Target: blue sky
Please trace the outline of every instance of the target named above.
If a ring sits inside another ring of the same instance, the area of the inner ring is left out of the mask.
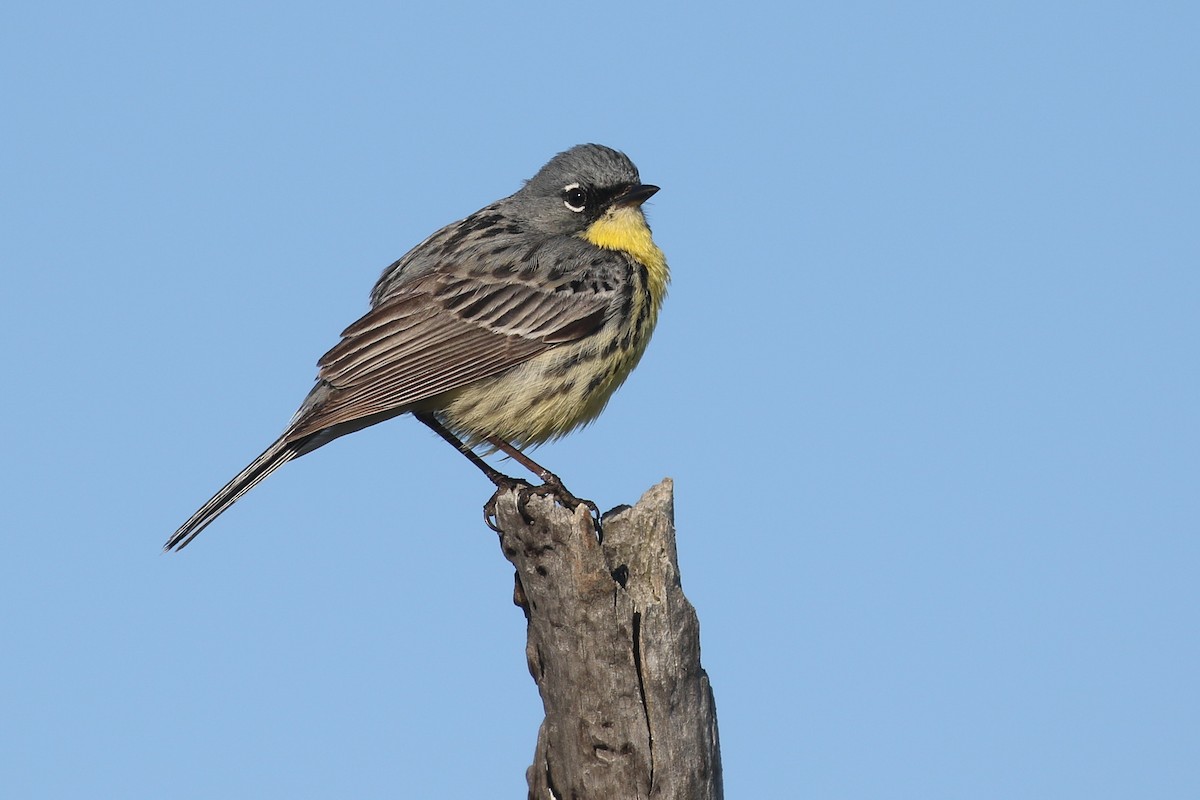
[[[1200,610],[1196,578],[1200,561],[1200,323],[1200,65],[1197,10],[1189,3],[479,4],[108,4],[10,3],[0,14],[0,286],[5,366],[0,641],[0,782],[14,798],[521,797],[542,710],[525,666],[523,617],[510,603],[511,570],[479,516],[490,486],[462,459],[410,418],[375,427],[286,466],[175,557],[158,550],[178,524],[280,431],[311,383],[316,359],[361,312],[378,271],[437,228],[513,191],[556,151],[590,140],[624,149],[661,191],[647,207],[675,280],[644,363],[593,427],[536,452],[576,492],[610,508],[673,476],[684,588],[700,614],[704,661],[717,697],[728,796],[845,798],[1180,797],[1200,795]]]

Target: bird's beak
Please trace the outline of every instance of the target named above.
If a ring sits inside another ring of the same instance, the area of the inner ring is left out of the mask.
[[[654,185],[644,184],[631,186],[615,198],[612,202],[613,207],[632,206],[639,206],[660,190],[660,187]]]

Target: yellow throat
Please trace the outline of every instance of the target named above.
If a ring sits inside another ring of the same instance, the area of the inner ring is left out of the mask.
[[[647,289],[656,312],[664,297],[669,277],[669,271],[664,254],[653,242],[651,232],[639,207],[624,206],[610,209],[580,235],[583,239],[598,247],[626,252],[647,269]]]

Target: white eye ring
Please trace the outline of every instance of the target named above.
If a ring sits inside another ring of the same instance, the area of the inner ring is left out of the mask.
[[[587,199],[587,195],[586,191],[582,189],[578,183],[571,183],[563,188],[564,205],[573,212],[578,213],[582,212],[586,206]]]

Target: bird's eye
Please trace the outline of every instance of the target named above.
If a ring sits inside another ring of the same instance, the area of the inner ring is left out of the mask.
[[[563,188],[563,197],[564,205],[570,210],[577,213],[582,212],[586,205],[588,197],[585,189],[574,183]]]

